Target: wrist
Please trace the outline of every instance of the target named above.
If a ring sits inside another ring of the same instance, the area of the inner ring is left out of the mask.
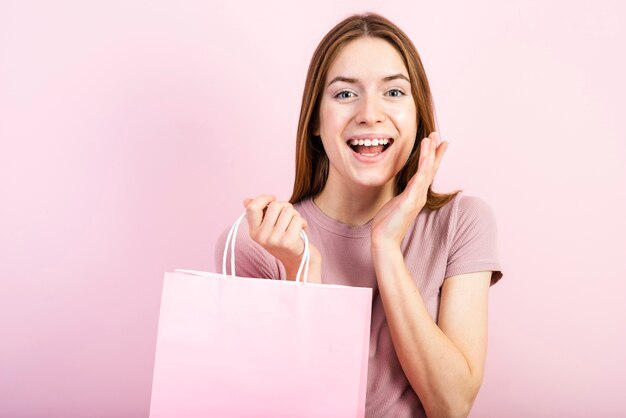
[[[312,282],[321,283],[321,263],[315,263],[311,261],[309,265],[309,274],[308,281]],[[297,277],[297,273],[300,265],[298,264],[294,266],[285,266],[286,279],[290,281],[295,281]],[[303,267],[301,274],[301,280],[304,280],[305,269]]]
[[[302,260],[303,259],[297,259],[299,260],[294,260],[286,261],[278,260],[281,262],[284,267],[287,274],[290,279],[293,278],[294,280],[297,273],[297,272],[300,267]],[[314,266],[316,264],[312,261],[310,261],[310,268]],[[293,277],[289,277],[290,272]]]
[[[391,252],[401,252],[400,245],[394,242],[390,241],[379,240],[377,241],[371,241],[371,252],[372,256],[376,256],[383,255],[387,254]]]
[[[321,283],[320,275],[321,277],[321,258],[317,256],[312,253],[309,262],[309,281],[314,282]],[[293,262],[288,262],[286,263],[280,260],[283,265],[284,266],[287,280],[294,281],[296,280],[297,273],[300,266],[302,260],[300,259]],[[301,274],[304,275],[304,267]]]

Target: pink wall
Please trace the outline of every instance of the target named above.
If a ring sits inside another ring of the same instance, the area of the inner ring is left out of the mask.
[[[292,186],[295,131],[306,70],[314,47],[328,29],[353,11],[376,10],[400,25],[413,38],[425,64],[435,97],[441,134],[452,143],[436,181],[437,190],[449,191],[459,187],[488,201],[497,213],[504,279],[492,289],[490,301],[490,343],[484,384],[471,417],[588,416],[625,416],[622,388],[626,385],[626,338],[624,334],[626,277],[623,237],[626,232],[624,110],[626,106],[623,5],[618,1],[584,2],[403,2],[380,7],[375,0],[346,2],[339,8],[333,0],[322,0],[305,5],[286,3],[168,2],[7,1],[0,6],[0,416],[147,416],[163,272],[178,268],[213,270],[214,238],[243,211],[242,199],[267,192],[287,200]]]

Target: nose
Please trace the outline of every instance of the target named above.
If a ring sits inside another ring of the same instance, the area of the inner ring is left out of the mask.
[[[372,95],[364,95],[362,100],[360,100],[359,106],[355,120],[357,124],[372,125],[381,122],[385,120],[385,115],[379,98]]]

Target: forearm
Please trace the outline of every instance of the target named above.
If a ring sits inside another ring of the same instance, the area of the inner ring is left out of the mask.
[[[441,330],[429,315],[422,297],[407,268],[400,249],[378,248],[372,247],[372,254],[381,296],[394,347],[402,368],[410,383],[422,402],[429,417],[467,416],[480,386],[481,377],[473,375],[468,363],[463,354]]]

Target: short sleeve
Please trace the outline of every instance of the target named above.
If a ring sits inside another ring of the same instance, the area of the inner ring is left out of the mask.
[[[457,203],[454,207],[451,214],[447,265],[445,278],[462,274],[483,271],[492,271],[491,286],[499,281],[503,276],[501,265],[498,254],[497,229],[495,214],[489,205],[480,197],[460,195]]]
[[[237,238],[235,242],[235,275],[239,277],[261,278],[274,279],[283,279],[285,273],[283,265],[279,262],[259,244],[250,238],[248,226],[244,217],[238,229]],[[222,273],[224,249],[230,228],[230,225],[220,234],[216,242],[214,255],[216,271]],[[227,274],[231,274],[230,267],[231,262],[230,249],[229,244],[226,266],[226,270]]]

